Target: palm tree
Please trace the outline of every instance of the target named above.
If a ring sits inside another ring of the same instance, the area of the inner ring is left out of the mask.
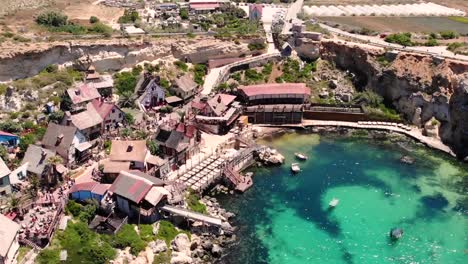
[[[56,177],[57,173],[56,172],[56,166],[63,163],[63,159],[59,156],[52,156],[48,158],[47,162],[49,166],[47,178],[47,182],[48,184],[52,183],[55,184],[57,183],[57,179]]]
[[[37,196],[37,191],[38,193],[40,183],[38,177],[34,175],[33,174],[30,178],[29,176],[29,187],[28,191],[31,197],[33,197],[33,198]]]
[[[20,199],[18,198],[13,194],[12,194],[9,196],[8,203],[10,210],[16,212],[18,209],[20,203]]]

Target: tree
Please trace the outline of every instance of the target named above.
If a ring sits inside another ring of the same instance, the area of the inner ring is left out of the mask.
[[[8,152],[6,148],[2,145],[0,145],[0,159],[1,159],[6,162],[8,159]]]
[[[46,179],[47,184],[53,184],[57,183],[57,179],[56,166],[63,163],[63,159],[59,156],[52,156],[47,159],[48,169],[48,171]]]
[[[126,124],[133,125],[135,121],[135,120],[132,114],[130,113],[125,113],[124,115],[125,121],[128,123]]]
[[[59,12],[53,11],[47,11],[47,12],[40,14],[35,20],[37,24],[50,27],[59,27],[64,26],[68,24],[68,17]]]
[[[90,23],[92,24],[96,23],[100,21],[99,18],[98,18],[95,16],[91,16],[89,20]]]
[[[52,112],[49,116],[49,120],[52,122],[59,124],[62,120],[64,117],[64,112],[60,110],[56,110],[58,111]]]
[[[36,140],[36,139],[35,135],[31,134],[28,134],[20,138],[20,142],[19,144],[20,150],[22,153],[26,152],[26,151],[30,144],[33,144]]]
[[[65,111],[70,111],[72,108],[73,103],[70,97],[67,93],[64,93],[60,98],[60,110]]]
[[[120,95],[119,101],[119,105],[123,107],[133,107],[134,103],[132,99],[133,95],[133,92],[127,91],[126,91],[121,94]]]
[[[181,19],[185,20],[189,18],[189,13],[187,8],[181,8],[179,14],[181,18]]]
[[[36,175],[32,175],[28,180],[29,181],[29,185],[28,192],[31,197],[35,197],[37,196],[37,192],[39,189],[39,185],[40,185],[38,177]]]
[[[121,72],[123,73],[118,73],[114,75],[115,82],[115,86],[118,94],[122,94],[126,92],[130,92],[133,93],[136,85],[137,83],[137,79],[135,75],[129,72]]]
[[[160,150],[159,146],[155,141],[148,139],[146,142],[147,147],[150,152],[152,155],[156,155],[160,154]]]
[[[8,198],[8,205],[10,210],[15,212],[17,211],[20,204],[20,199],[15,196],[15,194],[10,194]]]
[[[126,9],[124,12],[124,15],[119,18],[118,21],[118,22],[122,24],[131,23],[135,23],[140,17],[139,18],[139,13],[135,10]]]

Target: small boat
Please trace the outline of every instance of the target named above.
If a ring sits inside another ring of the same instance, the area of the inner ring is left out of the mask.
[[[336,207],[339,203],[339,199],[335,198],[333,198],[329,203],[329,207],[332,208]]]
[[[298,163],[292,163],[291,166],[291,170],[293,173],[297,173],[301,171],[301,170]]]
[[[295,153],[295,157],[300,160],[307,160],[308,158],[309,157],[302,153]]]

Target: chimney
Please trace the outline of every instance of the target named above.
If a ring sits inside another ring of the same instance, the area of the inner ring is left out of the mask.
[[[220,95],[219,94],[217,101],[219,103],[221,103],[222,100]]]
[[[77,95],[77,96],[81,94],[79,93],[81,93],[79,89],[76,89],[75,91],[75,95]]]
[[[60,144],[62,141],[64,137],[64,136],[65,135],[61,134],[57,136],[56,145],[56,146],[60,145]]]
[[[130,144],[127,148],[127,152],[131,152],[133,149],[133,144]]]
[[[44,159],[46,155],[47,155],[45,150],[43,149],[41,149],[41,155],[42,159]]]

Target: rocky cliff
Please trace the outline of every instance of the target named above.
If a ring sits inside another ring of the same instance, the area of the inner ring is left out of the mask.
[[[359,89],[369,88],[383,96],[387,103],[391,103],[409,122],[421,127],[433,117],[440,122],[439,134],[443,142],[451,147],[460,158],[468,158],[468,63],[438,58],[417,54],[387,52],[383,49],[370,48],[369,46],[350,43],[331,41],[323,41],[321,48],[321,57],[332,62],[338,67],[352,72],[356,75],[355,83]]]
[[[34,76],[49,65],[54,64],[66,66],[72,66],[81,60],[85,61],[89,58],[93,63],[98,71],[116,71],[128,67],[132,67],[136,64],[143,61],[152,61],[169,55],[173,55],[173,51],[182,49],[189,54],[196,52],[198,49],[208,51],[216,49],[217,54],[236,54],[247,51],[247,45],[236,45],[230,42],[225,42],[209,37],[203,37],[203,41],[197,38],[195,39],[179,38],[176,37],[172,38],[167,38],[143,40],[118,39],[110,40],[79,41],[26,44],[3,43],[0,47],[0,82],[7,82],[13,80]]]
[[[92,43],[73,42],[65,43],[60,42],[51,44],[46,48],[40,48],[5,54],[0,58],[0,81],[7,81],[29,77],[35,75],[47,66],[53,64],[68,66],[75,64],[78,60],[83,60],[89,57],[94,63],[97,69],[101,71],[114,70],[119,70],[125,67],[133,66],[137,62],[145,60],[152,60],[170,53],[170,43],[168,46],[163,43],[155,43],[122,41],[109,43],[103,42]]]

